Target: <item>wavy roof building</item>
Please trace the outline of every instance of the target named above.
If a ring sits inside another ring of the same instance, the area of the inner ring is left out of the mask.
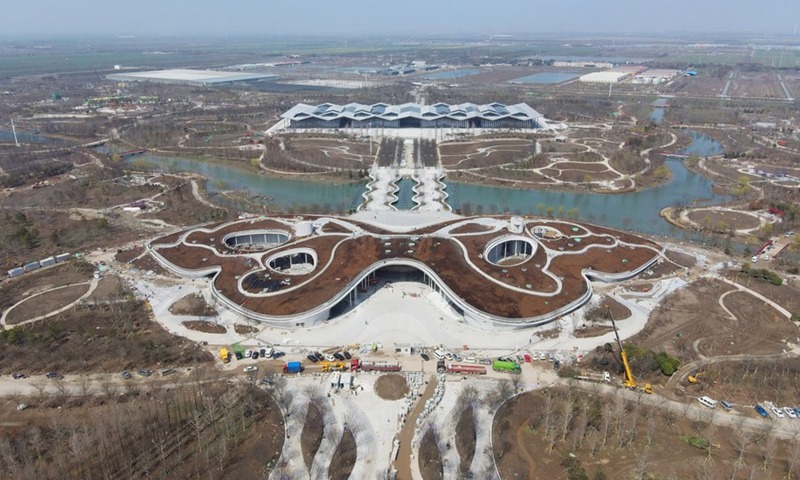
[[[342,105],[327,103],[316,106],[300,103],[280,116],[289,123],[290,128],[478,128],[513,128],[528,129],[541,128],[542,115],[525,103],[510,105],[495,103],[484,105],[465,103],[454,105],[439,103],[428,105],[413,103],[394,105],[379,103],[369,105],[357,103]]]

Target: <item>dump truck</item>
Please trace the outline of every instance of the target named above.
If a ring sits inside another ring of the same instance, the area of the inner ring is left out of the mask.
[[[374,361],[359,361],[358,364],[358,368],[364,371],[387,371],[392,372],[401,370],[401,365],[398,363],[382,361],[378,362]]]
[[[582,380],[607,383],[611,383],[611,377],[609,372],[605,371],[601,373],[596,372],[582,371],[575,378]]]
[[[286,373],[300,373],[302,370],[302,366],[301,362],[296,361],[294,362],[286,362],[283,367],[283,372]]]
[[[220,350],[220,354],[221,360],[225,363],[229,363],[230,361],[230,354],[227,348],[221,348]]]
[[[492,363],[492,369],[499,372],[510,373],[521,373],[521,368],[519,363],[511,361],[505,361],[497,360]]]
[[[474,365],[454,364],[446,365],[445,360],[440,360],[437,364],[437,372],[441,373],[464,374],[471,374],[484,375],[487,373],[485,367],[481,365]]]

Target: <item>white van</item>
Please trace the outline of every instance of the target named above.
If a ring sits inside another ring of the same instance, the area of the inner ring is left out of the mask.
[[[710,408],[716,408],[718,402],[709,397],[705,396],[703,396],[698,398],[698,401],[702,404]]]
[[[445,357],[446,352],[442,351],[444,350],[436,349],[433,353],[436,358],[440,360],[443,360]]]

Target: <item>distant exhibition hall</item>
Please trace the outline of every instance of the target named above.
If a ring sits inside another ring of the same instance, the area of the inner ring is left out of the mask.
[[[467,129],[530,129],[545,128],[543,116],[527,104],[504,105],[499,103],[480,105],[469,103],[450,105],[443,103],[424,105],[413,103],[394,105],[379,103],[368,105],[357,103],[342,105],[327,103],[316,106],[300,103],[281,115],[285,128],[300,129],[368,129],[372,128],[393,129],[429,129],[444,128]]]
[[[345,312],[376,291],[396,281],[417,281],[427,285],[436,301],[476,327],[495,330],[524,328],[550,322],[584,305],[593,296],[591,281],[615,282],[632,278],[657,261],[663,247],[644,238],[594,225],[548,219],[525,219],[521,217],[462,218],[454,216],[437,223],[390,232],[382,225],[352,218],[322,216],[310,219],[266,217],[218,223],[190,229],[154,240],[148,247],[151,254],[170,271],[188,277],[211,276],[211,295],[219,304],[247,318],[280,327],[304,327],[319,325]]]

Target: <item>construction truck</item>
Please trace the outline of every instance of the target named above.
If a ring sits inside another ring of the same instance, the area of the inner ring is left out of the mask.
[[[221,348],[220,351],[220,356],[223,363],[229,363],[230,361],[230,354],[227,348]]]
[[[358,361],[354,360],[351,364],[351,370],[359,369],[363,371],[382,371],[395,372],[401,370],[401,365],[398,363],[382,361],[379,362],[375,361]]]
[[[626,377],[623,386],[634,391],[643,391],[644,393],[651,394],[652,392],[651,384],[647,383],[641,385],[637,384],[633,378],[627,355],[622,345],[610,306],[606,305],[607,310],[611,319],[622,362],[625,370]]]
[[[512,373],[517,374],[521,373],[521,368],[519,363],[511,361],[505,361],[497,360],[492,363],[492,367],[494,371],[508,373]]]
[[[487,372],[485,366],[481,365],[450,364],[449,367],[444,360],[439,360],[437,363],[437,372],[440,373],[463,374],[470,374],[485,375]]]
[[[347,363],[343,362],[319,362],[323,372],[340,371],[347,371],[348,367]]]
[[[601,373],[594,372],[582,371],[575,378],[581,380],[597,382],[610,383],[611,381],[611,377],[609,372],[605,371]]]

